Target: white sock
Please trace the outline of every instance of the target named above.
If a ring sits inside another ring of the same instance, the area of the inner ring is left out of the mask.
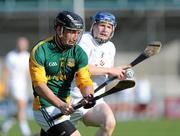
[[[22,136],[30,136],[31,135],[31,131],[26,120],[24,121],[19,122],[20,129],[22,134],[24,135]]]
[[[12,118],[5,120],[5,121],[2,125],[2,129],[4,133],[7,133],[11,128],[14,124],[15,123],[15,119],[13,118]]]

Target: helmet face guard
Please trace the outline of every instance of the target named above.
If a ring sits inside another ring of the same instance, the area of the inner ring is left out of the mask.
[[[104,43],[108,41],[113,37],[115,28],[117,24],[116,21],[115,16],[112,14],[108,12],[97,12],[96,14],[92,19],[93,22],[90,30],[93,36],[93,28],[96,23],[104,23],[102,22],[106,23],[111,24],[113,29],[111,34],[109,38],[107,40],[103,40],[98,38],[96,38],[96,41],[101,44],[102,43]]]
[[[56,31],[56,29],[59,25],[61,29],[60,31],[60,35],[57,36],[62,37],[64,34],[64,32],[67,28],[67,30],[78,31],[79,31],[79,35],[76,42],[77,43],[80,39],[82,35],[83,29],[84,28],[83,19],[78,15],[72,12],[68,11],[64,11],[60,12],[57,16],[55,20],[54,28]]]

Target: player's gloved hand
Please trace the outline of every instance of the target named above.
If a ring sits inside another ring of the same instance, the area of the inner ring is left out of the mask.
[[[86,109],[93,107],[96,103],[96,100],[92,99],[94,98],[93,94],[90,94],[84,97],[84,99],[85,103],[83,107]]]

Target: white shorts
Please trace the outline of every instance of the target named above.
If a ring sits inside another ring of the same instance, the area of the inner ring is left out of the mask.
[[[24,83],[20,84],[16,83],[18,84],[11,84],[9,87],[10,93],[14,99],[27,101],[28,99],[28,94],[29,96],[28,91],[26,84],[22,84]]]
[[[65,120],[70,120],[70,115],[64,115],[60,117],[59,118],[54,120],[50,120],[52,116],[54,116],[58,114],[59,113],[61,113],[60,109],[57,108],[53,106],[50,106],[50,107],[39,109],[41,110],[35,110],[33,111],[34,115],[34,118],[36,121],[44,131],[46,131],[51,127],[62,122],[67,121]]]
[[[72,125],[77,125],[77,122],[82,119],[82,118],[90,109],[94,108],[94,107],[87,109],[85,109],[82,107],[78,109],[72,114],[71,113],[70,121],[74,124]],[[71,103],[73,104],[77,104],[80,100],[80,98],[78,99],[79,98],[75,99],[71,99]],[[103,103],[105,103],[104,99],[102,98],[96,101],[96,105]]]

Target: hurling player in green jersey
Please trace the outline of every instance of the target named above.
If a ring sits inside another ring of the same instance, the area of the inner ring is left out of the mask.
[[[35,119],[42,129],[41,136],[46,136],[44,135],[53,136],[80,136],[79,132],[69,120],[70,118],[70,114],[75,111],[70,103],[70,90],[71,82],[75,76],[77,86],[79,87],[81,92],[84,97],[84,102],[87,104],[85,108],[89,108],[95,105],[95,102],[91,100],[93,98],[93,94],[94,90],[88,67],[88,59],[86,54],[79,45],[76,44],[82,35],[83,27],[83,22],[82,18],[78,15],[72,12],[67,11],[63,11],[58,14],[56,18],[54,27],[56,35],[49,38],[43,41],[41,41],[32,49],[30,59],[30,72],[31,76],[34,95],[33,110]],[[59,113],[63,113],[63,116],[55,120],[51,120],[51,117]]]

